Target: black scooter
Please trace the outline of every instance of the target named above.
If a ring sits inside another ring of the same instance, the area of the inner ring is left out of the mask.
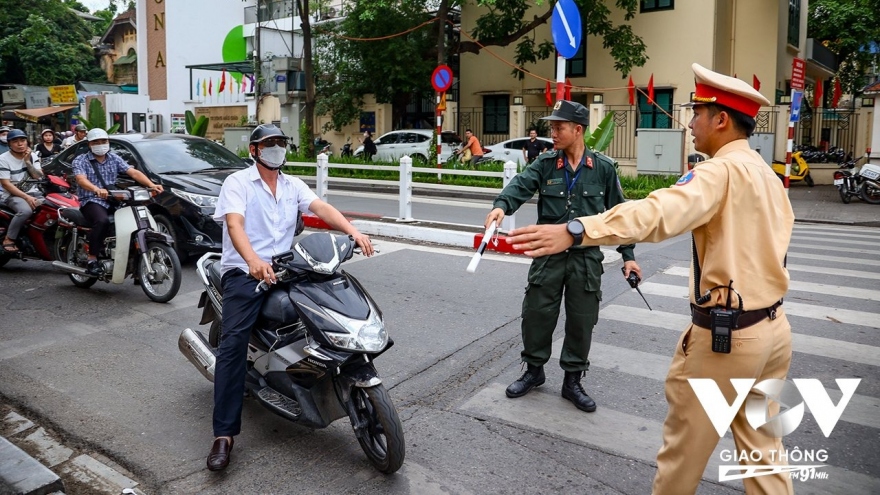
[[[272,262],[278,283],[269,288],[262,282],[257,290],[269,290],[257,323],[252,331],[248,351],[246,387],[261,405],[284,418],[311,428],[325,428],[338,419],[348,416],[360,445],[373,465],[382,473],[393,473],[401,467],[405,456],[404,434],[397,412],[372,362],[394,344],[384,326],[382,314],[375,302],[353,276],[339,269],[341,263],[351,258],[357,249],[352,237],[327,233],[314,233],[296,242],[291,250],[273,257]],[[213,381],[217,353],[222,337],[221,326],[222,290],[217,253],[208,253],[197,262],[197,271],[205,287],[198,306],[204,310],[199,324],[211,324],[208,340],[202,333],[186,328],[179,337],[179,349],[206,378]]]

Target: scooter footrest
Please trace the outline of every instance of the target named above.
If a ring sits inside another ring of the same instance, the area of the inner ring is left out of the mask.
[[[255,394],[259,400],[270,407],[274,412],[285,417],[293,417],[290,419],[297,419],[302,413],[302,409],[297,401],[291,398],[285,396],[270,387],[264,387]]]

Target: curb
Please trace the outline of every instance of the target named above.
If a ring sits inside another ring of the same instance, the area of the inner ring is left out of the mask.
[[[64,491],[64,485],[61,478],[38,461],[10,442],[4,437],[0,436],[0,493],[7,493],[19,495],[41,495]]]

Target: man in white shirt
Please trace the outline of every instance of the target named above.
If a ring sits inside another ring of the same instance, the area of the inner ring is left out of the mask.
[[[286,160],[288,138],[275,125],[265,124],[257,127],[251,134],[249,149],[256,165],[232,174],[224,181],[213,218],[223,224],[223,248],[221,262],[223,301],[222,337],[215,369],[213,426],[215,439],[207,460],[207,468],[212,471],[224,470],[228,465],[234,436],[240,433],[242,404],[245,385],[247,347],[251,331],[267,293],[254,290],[260,282],[276,283],[270,257],[290,249],[296,232],[298,212],[312,212],[333,228],[350,235],[365,255],[372,256],[373,250],[369,237],[359,232],[336,208],[321,200],[299,179],[281,173],[280,169]]]
[[[0,155],[0,202],[5,204],[16,212],[10,223],[2,243],[2,248],[6,254],[17,254],[19,250],[16,245],[19,233],[39,203],[39,199],[29,194],[35,188],[31,187],[19,188],[20,182],[27,177],[35,179],[42,177],[42,173],[38,160],[30,148],[26,134],[21,130],[13,129],[6,135],[10,150]]]
[[[67,148],[85,139],[88,131],[87,127],[83,124],[76,124],[74,135],[66,138],[62,141],[62,148],[66,149]]]

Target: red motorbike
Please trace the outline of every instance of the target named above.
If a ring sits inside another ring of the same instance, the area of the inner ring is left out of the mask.
[[[58,230],[59,208],[79,208],[80,204],[77,197],[70,193],[70,183],[59,177],[50,175],[40,179],[27,179],[21,183],[20,188],[30,184],[36,184],[43,194],[42,202],[36,208],[32,216],[22,228],[19,234],[16,244],[19,250],[16,254],[0,249],[0,266],[4,265],[11,259],[16,258],[24,260],[33,259],[50,261],[58,259],[64,259],[62,249],[66,248],[65,240]],[[4,205],[0,205],[0,241],[4,240],[11,220],[16,213]]]

